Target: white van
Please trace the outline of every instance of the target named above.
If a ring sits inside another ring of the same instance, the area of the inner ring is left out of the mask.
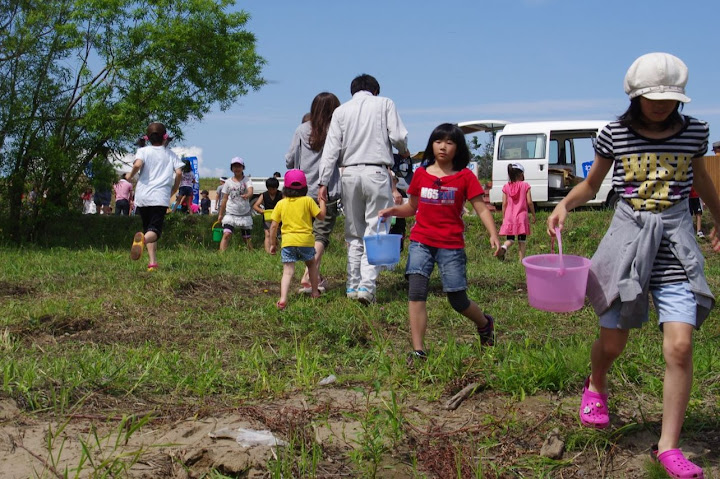
[[[575,185],[585,179],[595,156],[594,145],[599,132],[608,122],[604,121],[547,121],[543,122],[508,123],[496,134],[493,154],[492,185],[489,196],[490,202],[497,206],[502,206],[502,188],[508,182],[507,168],[509,163],[518,163],[525,167],[525,181],[530,184],[533,201],[539,206],[550,206],[559,203]],[[586,204],[614,207],[618,198],[612,189],[611,180],[612,168],[602,183],[597,195]]]

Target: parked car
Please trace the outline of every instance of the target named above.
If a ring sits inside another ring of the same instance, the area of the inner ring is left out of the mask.
[[[457,124],[466,132],[483,131],[496,132],[493,151],[492,184],[489,194],[490,203],[498,206],[502,206],[502,188],[508,182],[507,169],[508,163],[519,163],[525,168],[525,181],[531,185],[533,200],[538,206],[553,206],[560,202],[576,184],[584,180],[594,160],[594,145],[599,132],[609,121],[554,121],[507,123],[503,125],[499,121],[467,122]],[[613,191],[611,182],[612,170],[605,176],[597,195],[586,204],[614,207],[618,199],[617,194]]]

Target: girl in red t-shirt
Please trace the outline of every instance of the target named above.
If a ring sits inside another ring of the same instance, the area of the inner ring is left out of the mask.
[[[500,249],[500,243],[492,214],[486,207],[482,197],[484,192],[476,176],[467,167],[471,156],[462,132],[456,125],[446,123],[440,125],[432,132],[424,154],[424,167],[420,167],[415,173],[408,189],[408,202],[379,211],[380,218],[417,216],[410,233],[410,242],[406,273],[409,283],[409,322],[411,331],[413,351],[409,357],[423,359],[427,357],[423,347],[423,341],[427,325],[427,314],[426,303],[430,276],[436,263],[450,304],[455,310],[475,323],[481,344],[490,346],[494,344],[494,319],[482,311],[478,305],[467,297],[466,260],[464,245],[464,223],[462,217],[464,202],[469,201],[490,235],[490,243],[497,255]]]

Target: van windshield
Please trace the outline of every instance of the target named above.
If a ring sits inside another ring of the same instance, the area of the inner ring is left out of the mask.
[[[543,134],[528,134],[524,135],[503,135],[500,139],[498,159],[503,160],[528,159],[542,159],[545,155],[546,136]]]

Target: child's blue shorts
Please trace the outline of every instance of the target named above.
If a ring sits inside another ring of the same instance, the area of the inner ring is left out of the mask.
[[[429,278],[434,268],[434,265],[437,263],[440,276],[443,286],[443,292],[452,292],[463,291],[467,289],[466,270],[466,254],[464,248],[454,249],[447,249],[428,246],[415,241],[411,241],[408,250],[408,258],[406,268],[406,275],[415,274],[419,274]]]
[[[281,261],[284,263],[293,263],[299,261],[303,261],[303,262],[311,260],[314,258],[316,252],[314,247],[308,247],[291,246],[287,247],[282,247],[281,252]]]
[[[688,282],[683,282],[663,285],[651,288],[652,297],[658,316],[658,324],[662,330],[662,324],[668,322],[678,322],[690,324],[697,329],[696,313],[697,305],[694,293],[690,291]],[[618,299],[606,312],[599,316],[599,325],[604,328],[615,329],[620,329],[620,314],[621,304]],[[646,316],[635,318],[628,327],[633,328],[639,328],[650,319]]]

